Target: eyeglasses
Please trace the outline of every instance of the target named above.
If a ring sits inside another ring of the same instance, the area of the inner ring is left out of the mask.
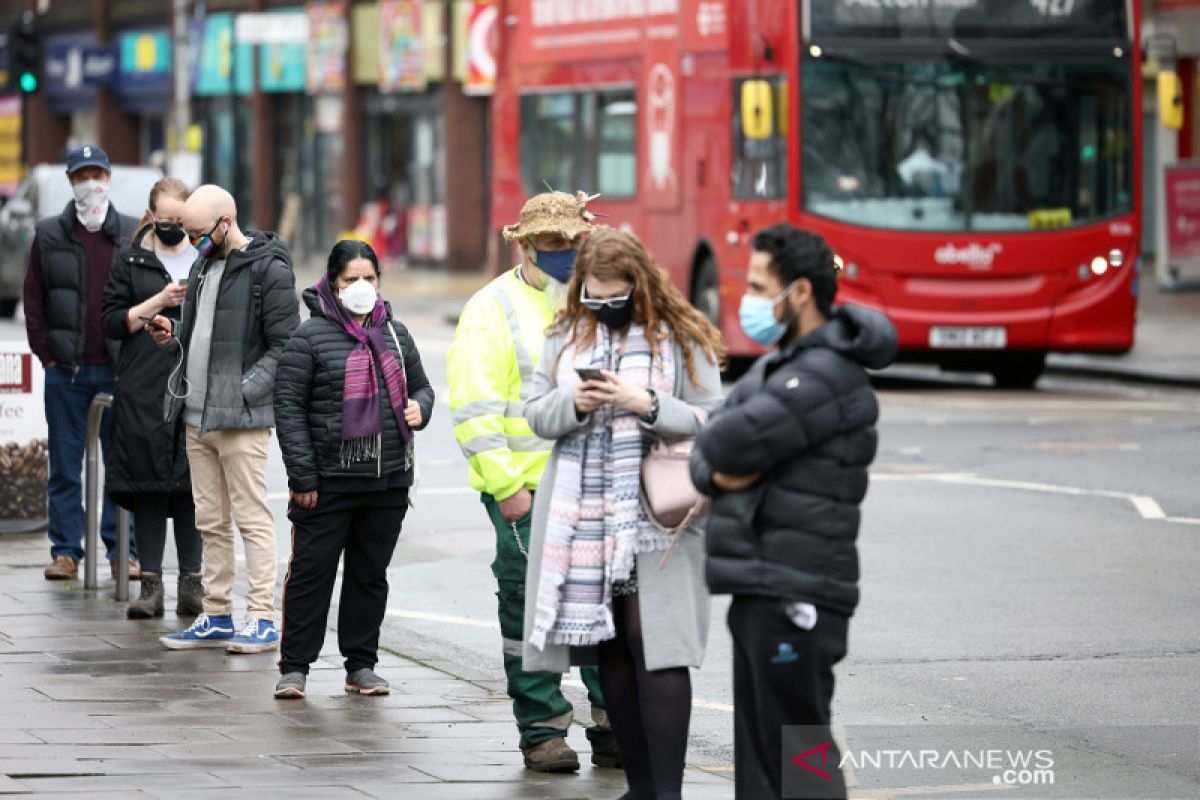
[[[581,304],[586,308],[592,311],[598,311],[605,307],[613,309],[620,309],[625,307],[629,302],[631,295],[631,291],[622,296],[613,298],[599,299],[589,298],[587,295],[586,286],[581,286],[580,299]]]
[[[207,232],[200,234],[195,234],[189,231],[187,232],[190,243],[194,247],[198,247],[201,240],[212,235],[221,222],[221,218],[218,218]]]

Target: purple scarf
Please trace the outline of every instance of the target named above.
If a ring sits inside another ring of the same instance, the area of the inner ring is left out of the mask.
[[[389,350],[383,331],[388,315],[382,298],[377,296],[376,304],[364,325],[360,325],[335,295],[327,275],[315,287],[322,311],[328,319],[338,325],[357,342],[347,359],[344,372],[343,414],[341,460],[343,466],[356,462],[374,460],[379,456],[382,422],[376,357],[381,367],[390,404],[403,441],[408,442],[413,435],[404,415],[408,394],[402,365]]]

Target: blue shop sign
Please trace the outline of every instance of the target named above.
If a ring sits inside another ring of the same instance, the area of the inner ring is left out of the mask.
[[[193,41],[188,44],[193,48],[198,44],[199,55],[196,70],[195,94],[199,96],[226,95],[234,88],[238,94],[249,95],[253,82],[253,51],[250,44],[234,44],[234,15],[229,13],[210,14],[205,19],[202,42]],[[189,34],[194,35],[198,31],[192,30]]]
[[[109,45],[98,45],[91,34],[74,33],[50,36],[46,39],[44,63],[45,91],[52,111],[61,114],[87,110],[94,106],[96,89],[113,83],[117,71],[118,59],[117,49]]]
[[[116,92],[122,108],[129,113],[162,113],[169,108],[173,90],[172,79],[172,45],[169,33],[163,30],[134,31],[122,33],[118,40],[120,55],[120,66],[116,82]]]

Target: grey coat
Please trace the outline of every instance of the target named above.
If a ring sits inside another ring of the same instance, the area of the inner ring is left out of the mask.
[[[647,670],[701,666],[708,635],[710,598],[704,581],[704,519],[700,519],[688,529],[664,570],[659,567],[661,552],[637,555],[638,590]],[[591,424],[590,416],[581,421],[576,416],[572,388],[557,387],[552,373],[566,336],[548,336],[524,413],[532,429],[541,438],[557,440],[534,501],[526,587],[523,662],[525,671],[567,672],[572,664],[595,664],[596,648],[576,648],[547,644],[543,651],[527,643],[534,619],[544,540],[561,441],[565,436]],[[693,352],[699,384],[690,381],[680,345],[674,344],[676,375],[674,397],[659,393],[660,411],[655,424],[643,427],[655,433],[675,437],[694,436],[700,427],[692,406],[711,414],[723,401],[719,369],[699,347]]]

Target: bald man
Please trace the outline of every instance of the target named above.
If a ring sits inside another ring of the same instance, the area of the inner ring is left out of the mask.
[[[159,638],[167,649],[223,648],[232,653],[255,653],[277,648],[279,637],[274,623],[277,554],[274,522],[267,503],[267,446],[273,422],[273,390],[277,361],[299,318],[290,254],[276,234],[239,230],[235,199],[222,188],[208,184],[197,189],[185,203],[183,225],[200,256],[191,270],[178,332],[167,317],[154,317],[153,332],[161,346],[177,342],[184,359],[169,383],[168,421],[184,416],[197,526],[202,534],[205,582],[208,590],[203,612],[188,629]],[[245,549],[248,587],[246,617],[240,630],[234,627],[232,593],[235,571],[233,523],[237,525]]]

